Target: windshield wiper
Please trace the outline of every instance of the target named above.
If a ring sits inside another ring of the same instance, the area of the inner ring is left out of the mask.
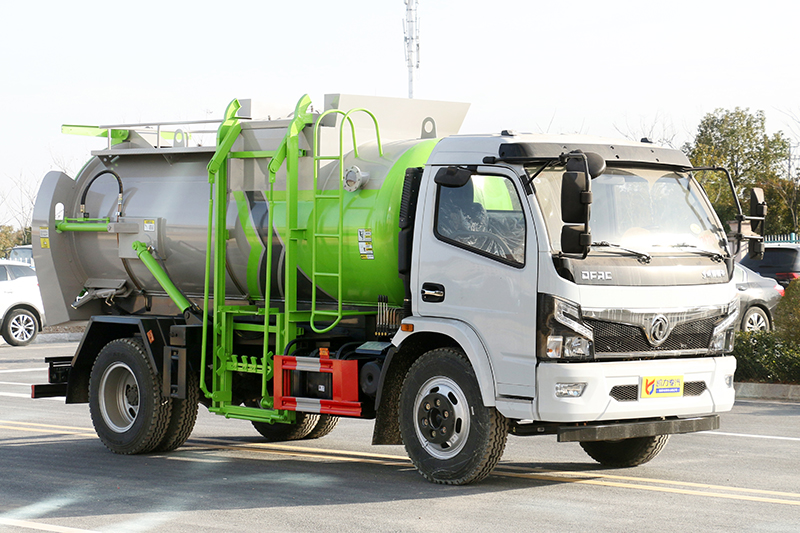
[[[608,247],[622,252],[626,252],[635,256],[636,256],[639,261],[646,264],[650,262],[651,256],[644,252],[634,250],[606,241],[601,241],[597,242],[592,242],[591,245],[593,247]]]
[[[721,262],[723,258],[722,254],[698,248],[697,246],[692,244],[686,243],[675,243],[677,244],[668,245],[672,248],[689,248],[692,250],[686,250],[689,252],[704,256],[709,257],[715,262]],[[660,244],[655,246],[661,246]]]

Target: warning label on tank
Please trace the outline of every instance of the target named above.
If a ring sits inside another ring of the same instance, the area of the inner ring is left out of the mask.
[[[156,229],[155,220],[144,220],[143,223],[143,230],[146,232],[155,232]]]
[[[40,245],[41,249],[50,249],[49,240],[49,229],[46,225],[45,227],[40,227]]]
[[[374,255],[372,243],[372,233],[371,229],[368,228],[364,229],[358,229],[359,252],[362,260],[374,260]]]

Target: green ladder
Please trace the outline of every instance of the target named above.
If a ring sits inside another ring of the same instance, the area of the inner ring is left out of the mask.
[[[351,115],[358,112],[366,113],[372,120],[375,128],[379,157],[384,156],[377,119],[371,112],[363,108],[356,108],[346,112],[336,109],[327,110],[318,119],[314,128],[314,155],[312,227],[310,233],[312,256],[311,280],[312,284],[312,296],[310,326],[315,333],[326,333],[335,328],[344,316],[376,314],[372,311],[347,311],[343,309],[343,281],[344,233],[344,160],[343,135],[345,123],[350,124],[354,157],[359,158],[355,129]],[[321,155],[319,129],[325,117],[332,114],[342,115],[339,131],[339,155]],[[319,281],[324,278],[336,280],[336,310],[318,309],[317,292]],[[335,161],[338,167],[338,187],[333,190],[321,191],[318,183],[320,167],[323,161]],[[318,242],[323,239],[336,242],[336,270],[322,270],[319,265]],[[322,205],[326,202],[336,202],[338,217],[336,232],[324,232],[322,226]],[[317,320],[331,321],[327,327],[317,327]]]

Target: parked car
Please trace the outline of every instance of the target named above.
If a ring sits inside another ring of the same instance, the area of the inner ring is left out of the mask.
[[[762,260],[754,260],[746,257],[740,261],[741,264],[765,277],[772,278],[778,281],[782,286],[786,287],[791,281],[800,277],[800,244],[788,243],[767,243],[765,246],[765,252]]]
[[[16,346],[26,345],[33,341],[41,329],[44,321],[44,311],[36,273],[31,267],[18,262],[0,259],[0,334],[7,343]]]
[[[12,248],[9,252],[7,258],[12,261],[22,262],[29,265],[35,269],[34,261],[32,251],[32,245],[19,245]]]
[[[777,305],[784,293],[784,288],[776,280],[764,277],[740,264],[735,264],[733,277],[740,295],[740,326],[743,331],[770,331],[774,326],[774,316]]]

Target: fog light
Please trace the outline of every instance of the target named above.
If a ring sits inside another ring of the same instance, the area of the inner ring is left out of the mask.
[[[725,385],[729,388],[733,387],[734,377],[733,375],[726,375],[724,379],[725,383]]]
[[[546,350],[547,357],[551,358],[556,359],[560,358],[562,353],[563,337],[559,336],[548,336],[547,343],[547,352]]]
[[[582,396],[587,384],[584,382],[580,383],[555,383],[555,391],[556,397],[562,398],[573,397],[578,397]]]

